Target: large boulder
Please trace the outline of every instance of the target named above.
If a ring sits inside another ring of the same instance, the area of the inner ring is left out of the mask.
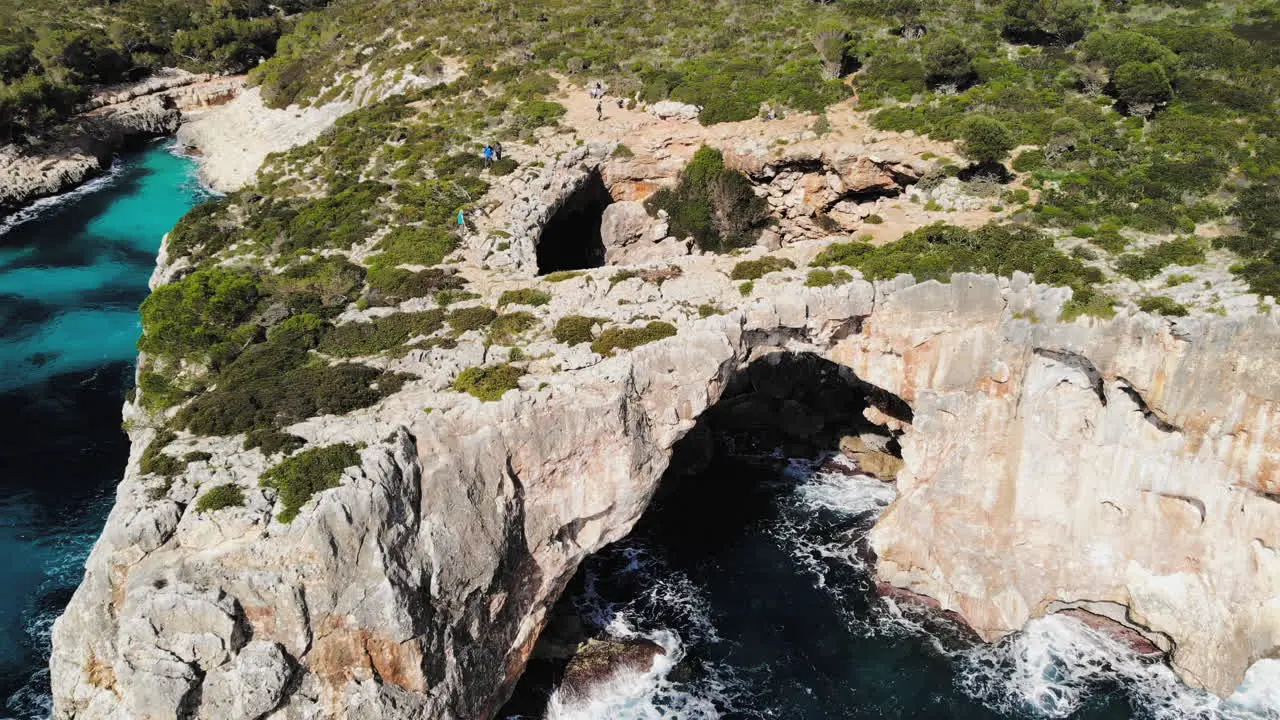
[[[572,702],[589,697],[594,689],[606,684],[626,673],[644,674],[651,671],[657,659],[666,655],[665,649],[656,643],[643,639],[618,640],[614,639],[592,640],[583,644],[569,662],[557,693],[562,700]]]
[[[601,218],[601,236],[606,255],[606,263],[612,265],[654,261],[688,254],[688,245],[667,236],[667,223],[663,219],[651,217],[641,202],[633,201],[614,202],[606,208]]]

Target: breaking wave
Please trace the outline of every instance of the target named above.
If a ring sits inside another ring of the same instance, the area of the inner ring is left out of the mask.
[[[923,713],[951,718],[1099,718],[1273,720],[1280,718],[1280,660],[1257,663],[1236,695],[1226,701],[1184,685],[1167,665],[1143,656],[1072,617],[1057,615],[1034,620],[1022,631],[989,646],[968,641],[966,631],[913,606],[902,606],[876,593],[867,536],[879,513],[895,499],[895,487],[842,467],[792,459],[780,474],[775,513],[747,531],[775,545],[798,574],[832,601],[844,626],[828,630],[847,649],[840,657],[866,663],[824,683],[821,678],[795,680],[794,656],[781,648],[767,662],[745,650],[739,627],[718,628],[723,617],[734,614],[711,573],[693,573],[667,563],[661,533],[641,534],[599,554],[586,567],[584,588],[575,598],[581,617],[614,637],[650,639],[668,651],[649,673],[632,673],[597,688],[590,697],[573,704],[553,696],[546,717],[550,720],[709,720],[713,718],[842,718],[854,716],[912,717]],[[839,694],[824,707],[821,699],[796,705],[795,697],[813,698],[836,686]],[[861,657],[876,653],[910,656],[897,664]],[[763,587],[743,587],[734,601],[776,590]],[[906,694],[929,696],[912,706]],[[850,713],[851,702],[862,702],[857,713]],[[932,668],[916,673],[915,663]]]

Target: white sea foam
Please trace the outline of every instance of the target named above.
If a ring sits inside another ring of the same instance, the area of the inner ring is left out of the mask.
[[[115,160],[107,172],[67,192],[36,200],[0,221],[0,237],[13,228],[37,218],[54,208],[79,201],[84,197],[110,186],[125,168],[123,161]]]

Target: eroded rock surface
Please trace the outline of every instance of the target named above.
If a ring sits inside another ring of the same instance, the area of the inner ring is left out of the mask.
[[[82,585],[54,629],[53,682],[57,718],[251,717],[262,711],[276,718],[480,718],[496,712],[518,678],[559,594],[587,555],[625,536],[644,511],[679,441],[749,362],[778,353],[807,352],[831,359],[909,404],[912,413],[868,418],[904,432],[900,495],[872,534],[883,580],[935,598],[991,640],[1046,612],[1076,607],[1117,619],[1172,650],[1173,664],[1187,681],[1225,694],[1280,642],[1277,474],[1280,439],[1273,416],[1280,391],[1280,369],[1271,357],[1280,335],[1274,318],[1168,321],[1142,315],[1100,321],[1054,322],[1069,291],[983,276],[956,276],[949,285],[853,281],[829,287],[805,288],[803,269],[772,273],[735,310],[706,317],[697,309],[737,292],[727,272],[731,258],[683,257],[657,282],[638,276],[614,283],[607,267],[555,284],[552,301],[533,310],[544,323],[577,312],[624,323],[657,317],[677,325],[680,334],[610,358],[543,339],[529,341],[530,375],[497,403],[447,391],[451,377],[491,351],[465,335],[450,349],[414,350],[393,365],[422,377],[377,405],[345,416],[312,418],[287,429],[312,444],[367,443],[336,488],[317,494],[290,525],[274,520],[278,498],[256,481],[271,461],[232,438],[180,438],[172,452],[208,452],[156,500],[137,464],[152,430],[133,429],[133,458]],[[192,503],[203,485],[240,484],[245,506],[199,514]],[[255,694],[229,697],[228,686],[255,682]]]

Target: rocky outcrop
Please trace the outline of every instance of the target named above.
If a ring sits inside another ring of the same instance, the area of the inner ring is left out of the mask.
[[[626,674],[643,674],[651,671],[657,658],[666,655],[666,650],[657,643],[642,639],[621,640],[611,639],[597,640],[593,639],[583,644],[568,662],[562,679],[556,691],[559,700],[569,703],[589,697],[594,690]]]
[[[898,477],[900,496],[871,533],[882,579],[929,596],[959,613],[988,641],[1018,629],[1029,619],[1055,608],[1075,606],[1125,622],[1172,651],[1172,664],[1188,682],[1227,695],[1252,663],[1280,649],[1280,613],[1274,601],[1280,588],[1280,427],[1275,420],[1280,394],[1280,365],[1266,354],[1280,339],[1274,319],[1171,322],[1143,315],[1090,325],[1009,321],[1009,313],[1048,318],[1054,315],[997,292],[995,280],[975,279],[946,286],[927,284],[905,289],[880,303],[861,334],[832,353],[865,379],[901,396],[915,409],[915,422],[903,441],[904,470]]]
[[[13,144],[0,147],[0,218],[38,199],[65,192],[109,170],[117,152],[132,143],[173,134],[181,124],[183,110],[223,102],[237,91],[243,79],[195,75],[175,70],[166,70],[141,83],[102,91],[87,103],[84,112],[50,133],[53,139],[26,146]]]
[[[53,632],[54,718],[250,717],[276,708],[272,717],[476,719],[491,716],[516,682],[559,595],[585,556],[626,535],[647,506],[669,462],[671,450],[750,362],[797,351],[832,359],[911,406],[908,412],[869,408],[869,419],[903,431],[899,498],[873,530],[881,577],[957,611],[988,640],[1018,629],[1029,617],[1070,607],[1114,617],[1172,651],[1173,664],[1189,682],[1227,693],[1253,660],[1275,653],[1280,621],[1272,602],[1280,593],[1277,424],[1272,420],[1280,382],[1271,353],[1280,335],[1274,319],[1167,321],[1142,315],[1109,321],[1054,322],[1069,291],[980,276],[957,276],[949,285],[851,282],[826,288],[805,288],[802,270],[768,275],[736,312],[702,318],[696,308],[734,293],[722,259],[692,257],[659,285],[637,277],[610,284],[608,269],[556,284],[545,316],[658,317],[679,325],[679,335],[612,358],[542,340],[525,348],[536,360],[520,391],[488,404],[446,390],[452,374],[490,353],[481,339],[460,338],[456,348],[413,351],[395,366],[423,377],[374,407],[341,417],[314,418],[288,429],[314,445],[365,442],[359,467],[347,468],[338,487],[318,493],[290,525],[274,520],[275,492],[257,485],[270,460],[233,438],[182,437],[170,451],[209,453],[159,495],[137,465],[151,431],[133,429],[134,453],[103,535],[88,562],[86,578]],[[202,514],[192,503],[203,487],[226,483],[242,486],[246,505]],[[227,696],[236,683],[254,683],[254,692]]]

